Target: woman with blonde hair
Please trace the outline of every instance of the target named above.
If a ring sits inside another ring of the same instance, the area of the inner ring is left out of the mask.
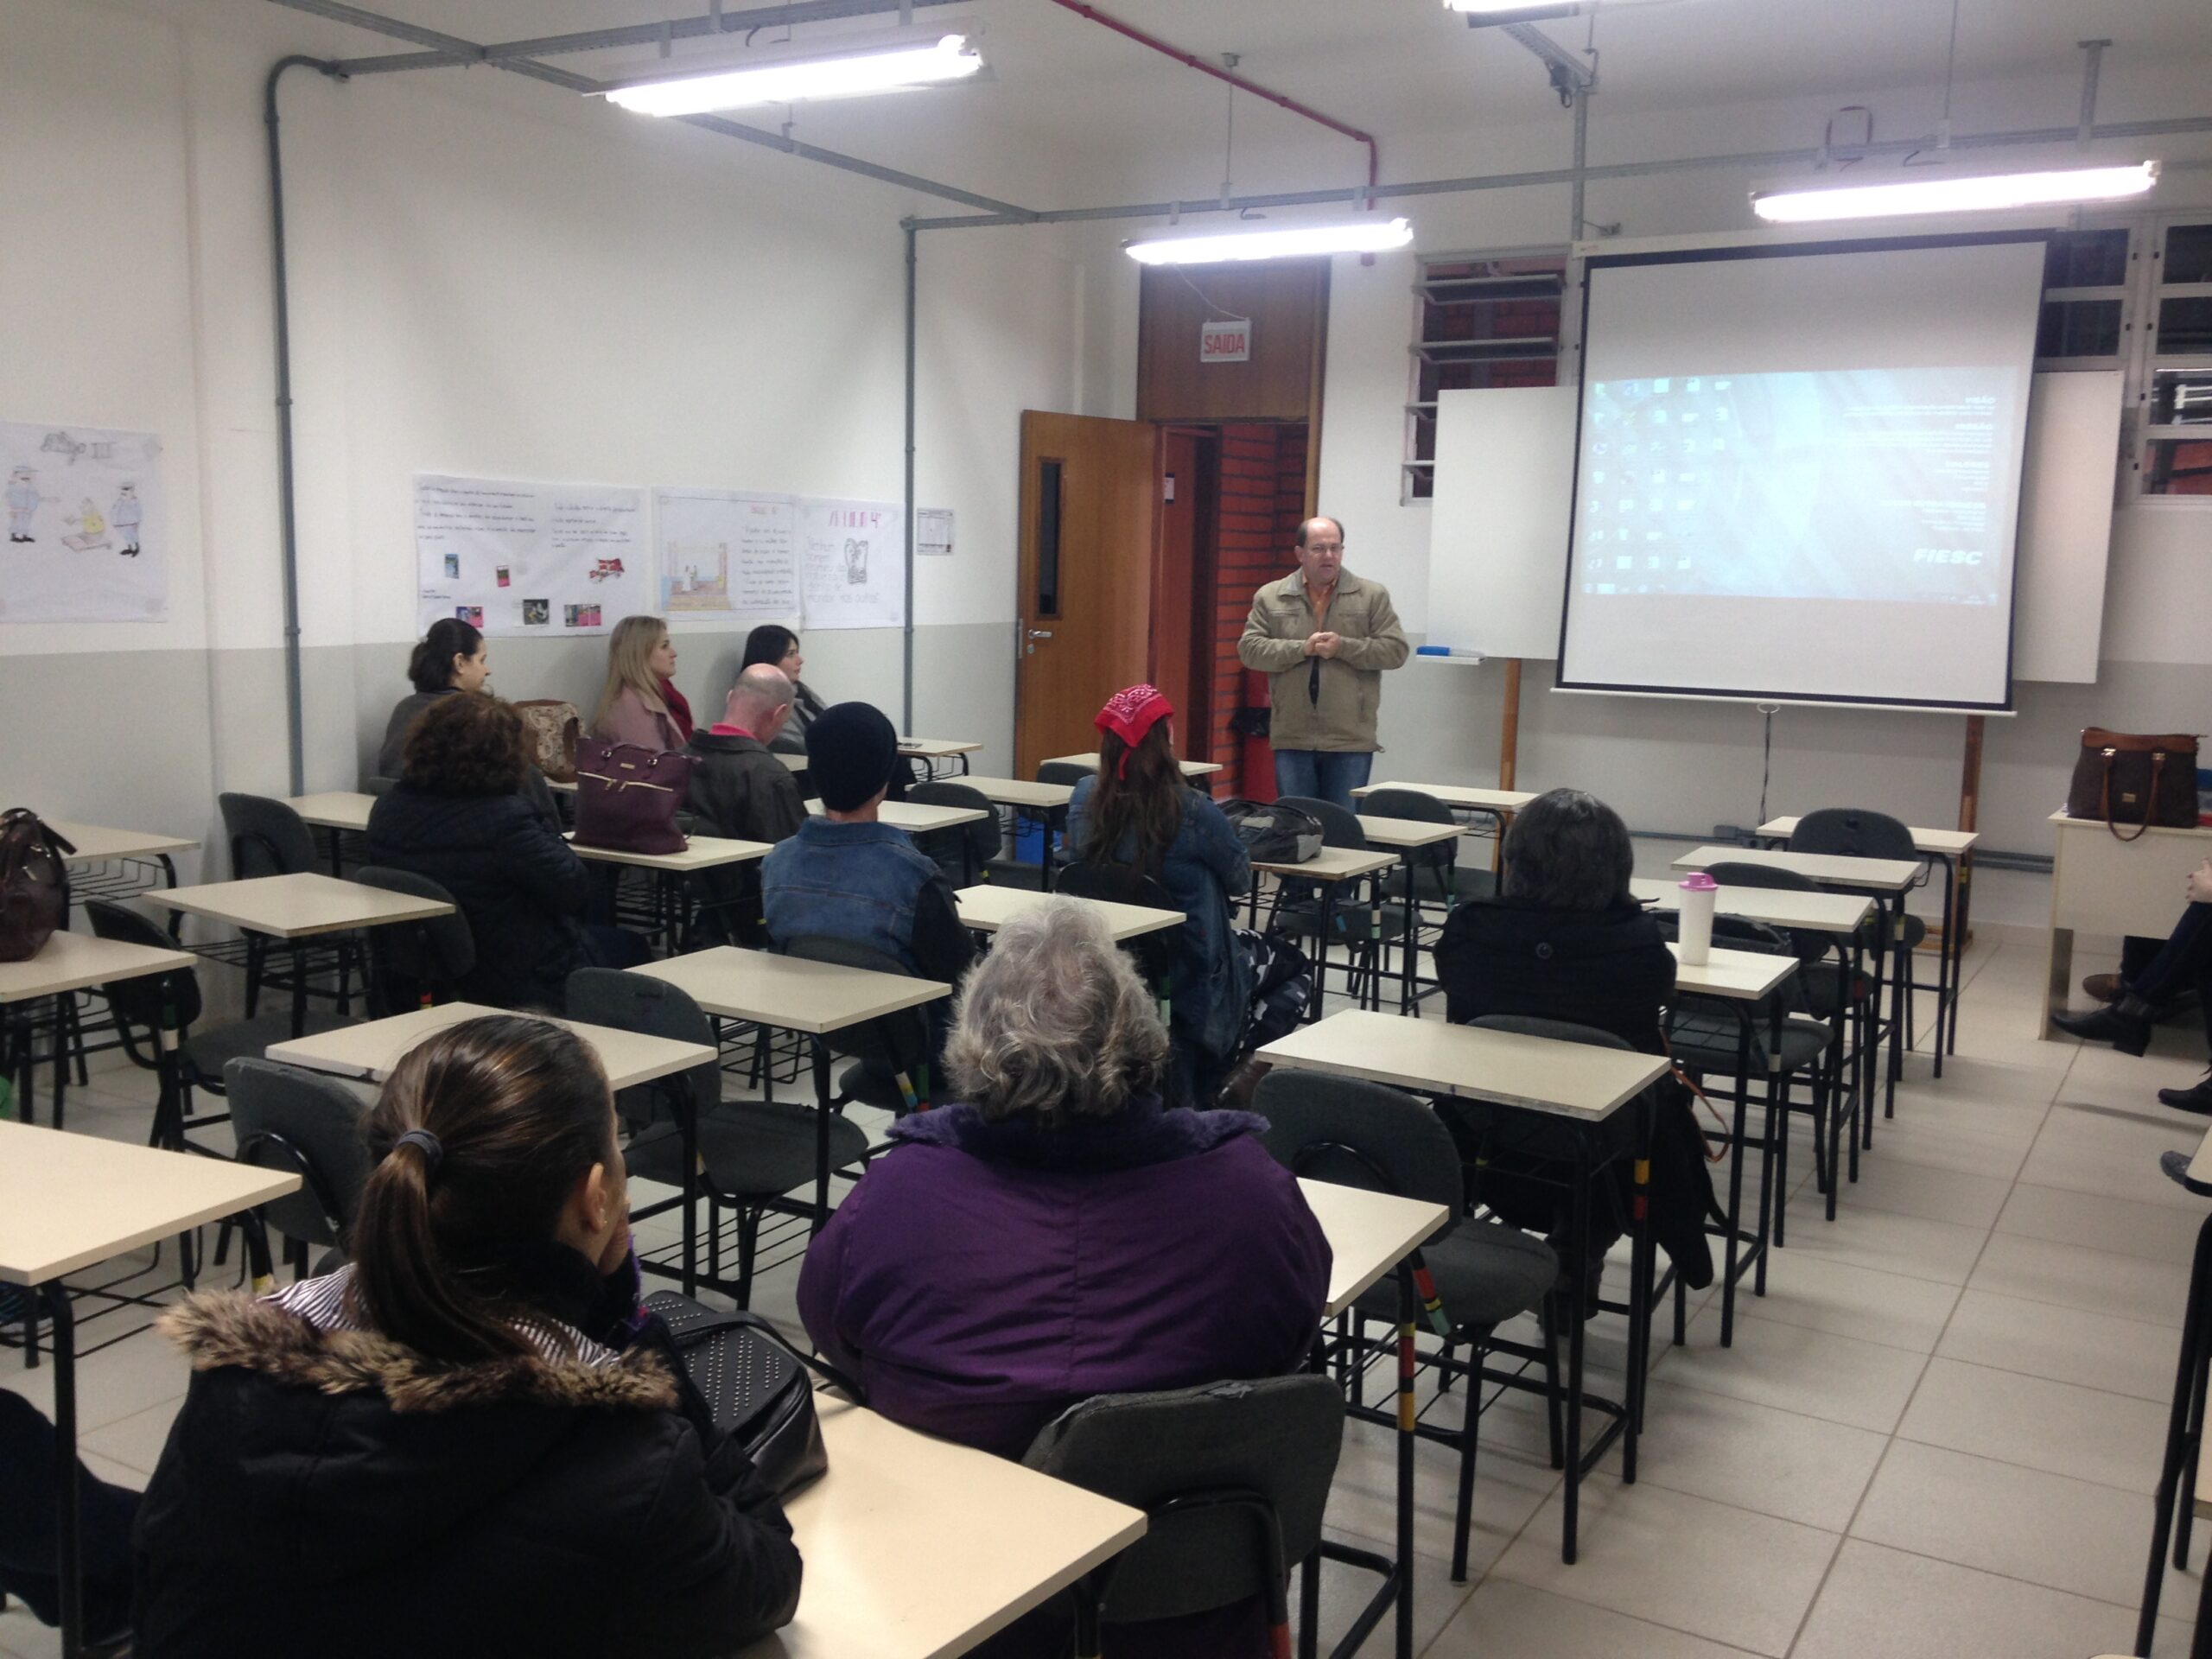
[[[678,656],[663,618],[637,614],[620,620],[610,637],[608,676],[590,728],[599,737],[661,752],[682,749],[689,742],[694,726],[688,703],[672,681]]]

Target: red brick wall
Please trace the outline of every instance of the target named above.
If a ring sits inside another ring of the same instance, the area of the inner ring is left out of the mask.
[[[1231,424],[1221,428],[1213,633],[1214,668],[1211,714],[1211,755],[1228,769],[1214,779],[1216,794],[1267,800],[1274,796],[1271,758],[1264,739],[1240,740],[1229,724],[1240,707],[1265,702],[1265,678],[1243,670],[1236,647],[1255,588],[1287,573],[1292,564],[1288,551],[1304,513],[1308,434],[1305,425]]]

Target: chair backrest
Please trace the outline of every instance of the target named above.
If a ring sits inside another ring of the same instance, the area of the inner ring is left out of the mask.
[[[1376,789],[1359,801],[1360,815],[1442,824],[1458,823],[1450,808],[1433,795],[1422,791],[1402,788]],[[1422,868],[1447,869],[1457,862],[1458,844],[1455,839],[1408,850],[1411,863]]]
[[[1909,827],[1898,819],[1881,812],[1859,808],[1831,808],[1817,810],[1801,818],[1788,843],[1791,851],[1910,861],[1920,859]]]
[[[1366,851],[1368,844],[1356,815],[1331,802],[1314,798],[1278,796],[1276,804],[1306,812],[1321,823],[1325,847]]]
[[[960,862],[961,837],[975,868],[980,871],[1001,849],[1001,828],[997,810],[986,796],[974,787],[950,780],[915,784],[907,789],[905,798],[909,804],[923,804],[984,811],[985,817],[959,828],[914,836],[917,846],[943,866]],[[949,861],[938,847],[950,846],[953,854]]]
[[[161,1029],[165,1005],[173,1013],[180,1031],[188,1028],[201,1017],[202,1001],[194,970],[187,969],[160,976],[144,976],[110,982],[101,988],[118,1020],[153,1032]],[[146,916],[111,900],[94,898],[85,900],[84,908],[97,937],[163,950],[175,950],[177,943]]]
[[[820,1039],[831,1053],[877,1065],[895,1072],[913,1073],[932,1057],[933,1041],[926,1004],[849,1026]],[[853,941],[826,936],[803,936],[780,944],[784,955],[911,977],[911,971],[896,958]]]
[[[1300,1176],[1443,1205],[1448,1218],[1432,1237],[1442,1238],[1456,1226],[1464,1207],[1465,1190],[1459,1154],[1446,1126],[1428,1105],[1402,1090],[1364,1080],[1279,1067],[1261,1080],[1250,1103],[1270,1124],[1262,1143],[1277,1160]]]
[[[1806,892],[1821,892],[1819,884],[1799,872],[1749,862],[1726,861],[1709,866],[1707,872],[1721,886]],[[1829,954],[1828,936],[1808,931],[1778,930],[1786,935],[1801,963],[1815,962]],[[1719,921],[1740,919],[1716,918],[1716,938]]]
[[[379,798],[388,793],[397,785],[398,779],[380,776],[369,776],[359,779],[360,791],[374,798]]]
[[[625,970],[588,967],[574,969],[566,983],[565,1007],[568,1017],[577,1021],[706,1046],[719,1052],[716,1034],[709,1018],[685,990],[656,978]],[[718,1058],[708,1060],[669,1077],[619,1090],[614,1096],[619,1116],[634,1129],[660,1118],[673,1122],[680,1090],[696,1111],[704,1112],[721,1103],[721,1073]]]
[[[1499,1014],[1479,1016],[1468,1023],[1473,1027],[1624,1051],[1632,1051],[1633,1046],[1615,1033],[1578,1023],[1536,1016]]]
[[[1320,1541],[1323,1514],[1339,1457],[1346,1407],[1343,1393],[1331,1379],[1311,1373],[1149,1393],[1099,1395],[1072,1408],[1041,1431],[1022,1459],[1028,1467],[1147,1511],[1148,1530],[1103,1572],[1103,1621],[1112,1624],[1188,1616],[1262,1594],[1273,1610],[1282,1607],[1287,1564],[1304,1559]]]
[[[241,1163],[301,1174],[302,1189],[259,1206],[265,1224],[292,1239],[319,1246],[340,1246],[355,1215],[371,1167],[361,1126],[369,1109],[367,1102],[334,1077],[257,1058],[232,1058],[223,1069],[226,1091]]]
[[[1073,786],[1095,775],[1093,768],[1073,762],[1048,760],[1039,764],[1036,781],[1042,784]]]
[[[1062,868],[1055,875],[1055,891],[1072,897],[1181,912],[1173,896],[1156,880],[1124,867],[1079,861]],[[1185,927],[1179,925],[1138,936],[1123,943],[1122,949],[1133,957],[1147,980],[1156,986],[1164,982],[1173,969],[1182,948]]]
[[[296,811],[283,801],[245,793],[224,792],[218,798],[230,846],[233,878],[241,880],[278,874],[313,872],[321,867],[311,832]]]
[[[459,981],[473,970],[477,957],[472,932],[465,915],[456,908],[452,914],[367,929],[372,1016],[388,1017],[424,1004],[452,1001]],[[454,905],[453,895],[438,882],[413,873],[373,865],[359,868],[351,878],[363,886]]]

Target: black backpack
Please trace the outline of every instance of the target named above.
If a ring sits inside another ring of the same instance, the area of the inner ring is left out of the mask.
[[[1319,819],[1300,809],[1236,798],[1219,804],[1251,861],[1270,863],[1302,863],[1316,858],[1324,845],[1324,829]]]

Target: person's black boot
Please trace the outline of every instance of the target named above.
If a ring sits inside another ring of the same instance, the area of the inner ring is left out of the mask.
[[[2158,1096],[2161,1103],[2171,1108],[2196,1115],[2212,1116],[2212,1071],[2208,1071],[2207,1077],[2189,1089],[2160,1089]]]
[[[2085,1040],[2109,1043],[2120,1052],[2140,1057],[2148,1048],[2152,1028],[2152,1008],[2140,998],[2129,994],[2104,1007],[2082,1014],[2063,1013],[2052,1015],[2052,1023],[2059,1029]]]

